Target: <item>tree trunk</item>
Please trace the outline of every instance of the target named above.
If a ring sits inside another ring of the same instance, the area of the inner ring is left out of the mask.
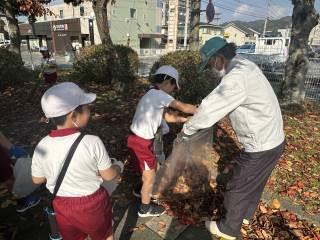
[[[291,40],[289,52],[289,58],[287,62],[286,67],[285,81],[283,85],[281,94],[282,102],[284,106],[295,106],[303,110],[303,105],[305,93],[304,85],[308,68],[308,64],[307,51],[309,36],[311,31],[318,23],[319,16],[316,12],[314,5],[315,0],[292,0],[293,6],[294,4],[292,19],[292,27]]]
[[[18,20],[17,20],[15,15],[15,11],[10,1],[6,0],[5,1],[3,5],[4,7],[4,13],[7,19],[8,23],[8,31],[11,42],[10,49],[10,51],[17,53],[20,57],[21,59],[20,42],[20,33],[18,24]]]
[[[190,44],[190,49],[195,51],[199,49],[199,33],[200,15],[200,11],[201,1],[199,0],[195,0],[191,1],[191,25]]]
[[[107,45],[108,46],[112,46],[113,44],[110,35],[108,23],[107,6],[109,0],[98,0],[93,2],[93,9],[96,17],[97,25],[100,36],[102,43]]]

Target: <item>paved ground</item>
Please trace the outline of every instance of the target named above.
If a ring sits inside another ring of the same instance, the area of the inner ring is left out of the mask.
[[[24,46],[20,49],[22,50],[21,55],[26,67],[31,68],[32,68],[32,64],[35,68],[36,67],[41,65],[41,54],[38,52],[32,52],[30,53]],[[140,62],[140,66],[138,72],[139,76],[148,76],[151,68],[155,61],[159,60],[159,56],[149,56],[147,57],[139,57]],[[58,64],[59,68],[67,69],[72,67],[73,61],[72,63],[72,58],[70,58],[60,55],[56,55],[55,58]]]

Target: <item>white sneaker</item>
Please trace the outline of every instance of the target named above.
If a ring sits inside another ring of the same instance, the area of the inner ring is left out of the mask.
[[[235,240],[236,238],[237,237],[233,237],[228,235],[221,232],[220,231],[217,226],[216,221],[206,221],[205,224],[206,228],[210,231],[210,233],[217,236],[217,237],[221,237],[227,240]]]

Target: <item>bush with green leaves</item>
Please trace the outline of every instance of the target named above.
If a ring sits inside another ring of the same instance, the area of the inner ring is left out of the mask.
[[[23,83],[24,81],[28,81],[34,77],[32,71],[25,68],[20,56],[16,53],[9,51],[8,49],[0,48],[0,88],[2,88],[8,86],[15,86],[15,85]]]
[[[159,61],[155,62],[150,72],[150,80],[152,83],[152,75],[160,66],[165,65],[170,65],[176,68],[179,73],[181,90],[177,92],[176,97],[181,100],[187,102],[195,104],[200,103],[202,99],[208,95],[217,85],[217,76],[210,71],[199,71],[199,66],[201,62],[201,57],[199,52],[187,50],[182,51],[178,51],[169,53],[161,57]]]
[[[110,47],[102,44],[88,47],[81,49],[80,53],[76,58],[74,65],[75,74],[81,82],[86,82],[91,81],[109,84],[111,84],[113,80],[117,80],[126,83],[134,80],[139,66],[139,61],[137,53],[132,49],[128,47],[124,46],[117,45]]]
[[[115,49],[117,58],[117,64],[115,65],[116,69],[116,71],[114,71],[114,78],[124,83],[132,82],[132,78],[133,80],[137,75],[137,74],[139,67],[139,58],[137,52],[135,51],[131,48],[127,46],[121,45],[115,45]]]

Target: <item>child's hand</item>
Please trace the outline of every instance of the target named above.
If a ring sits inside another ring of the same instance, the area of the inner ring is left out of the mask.
[[[173,114],[169,112],[165,112],[164,117],[165,121],[169,123],[183,123],[187,121],[188,119],[184,117],[176,115],[177,114]]]

